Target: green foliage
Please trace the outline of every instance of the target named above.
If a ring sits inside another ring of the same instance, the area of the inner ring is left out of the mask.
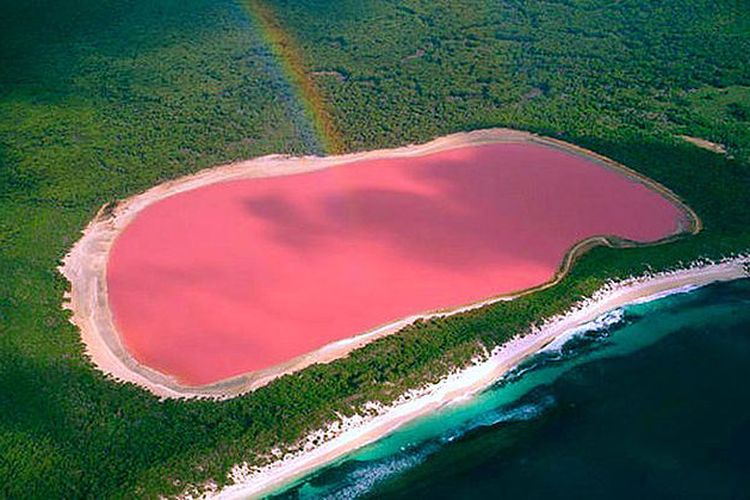
[[[494,1],[411,0],[384,2],[349,0],[330,2],[303,0],[269,0],[285,25],[295,36],[317,71],[335,70],[347,76],[345,80],[322,76],[320,82],[333,105],[335,116],[352,149],[366,149],[423,140],[450,132],[499,125],[571,135],[610,133],[624,127],[654,134],[672,133],[707,134],[711,131],[684,112],[685,102],[699,89],[746,85],[750,80],[750,19],[746,5],[737,2],[693,0],[687,2],[623,1],[619,2],[538,0]],[[750,152],[750,137],[746,136],[734,148]]]
[[[533,295],[445,319],[420,322],[325,366],[314,366],[232,401],[161,401],[138,388],[109,381],[85,359],[77,332],[60,307],[67,284],[54,268],[102,203],[131,195],[158,182],[217,163],[272,152],[303,152],[311,147],[290,94],[257,34],[238,5],[227,0],[51,1],[5,2],[0,10],[0,338],[0,497],[128,497],[180,492],[186,483],[223,478],[232,463],[258,463],[276,445],[290,443],[339,414],[350,414],[365,400],[391,401],[406,390],[434,380],[544,318],[562,311],[612,277],[671,267],[702,256],[716,257],[750,248],[750,182],[747,134],[731,135],[734,160],[702,150],[673,137],[675,132],[723,139],[726,119],[742,123],[748,95],[737,86],[750,85],[750,10],[738,2],[472,1],[333,2],[271,1],[271,6],[302,46],[313,70],[340,72],[318,77],[350,149],[362,149],[427,139],[443,133],[485,126],[514,126],[559,136],[618,160],[664,183],[687,201],[705,221],[705,232],[666,246],[621,250],[598,248],[586,255],[560,285]]]
[[[725,88],[703,87],[687,94],[681,101],[681,106],[671,112],[673,119],[685,124],[685,131],[692,135],[708,139],[726,146],[729,154],[737,157],[745,163],[750,163],[750,105],[750,87],[744,86],[731,86]]]

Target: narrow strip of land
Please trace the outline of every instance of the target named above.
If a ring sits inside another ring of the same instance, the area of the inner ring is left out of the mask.
[[[581,307],[553,319],[533,332],[504,344],[487,359],[449,377],[437,384],[411,394],[387,408],[381,408],[377,415],[367,418],[354,418],[342,425],[338,423],[323,433],[323,444],[311,445],[314,439],[319,440],[321,436],[317,433],[301,444],[298,452],[292,453],[265,467],[253,469],[245,465],[237,465],[229,476],[236,483],[220,491],[208,489],[210,496],[226,499],[257,497],[277,489],[354,450],[385,436],[411,420],[435,411],[443,406],[463,400],[486,388],[519,363],[569,332],[590,322],[606,313],[633,303],[714,283],[750,277],[750,255],[714,264],[708,264],[668,273],[657,274],[610,284]]]

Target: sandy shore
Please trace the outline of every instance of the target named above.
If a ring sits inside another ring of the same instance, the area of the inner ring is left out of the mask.
[[[576,258],[590,248],[598,245],[631,246],[635,243],[599,236],[580,242],[569,251],[555,276],[547,283],[533,289],[488,299],[451,310],[428,311],[381,326],[357,336],[327,345],[320,349],[271,368],[246,374],[201,387],[184,386],[173,378],[141,364],[124,347],[116,330],[108,304],[106,275],[108,254],[116,238],[144,208],[170,196],[216,183],[243,179],[290,175],[311,172],[357,161],[387,158],[408,158],[473,145],[508,142],[540,144],[584,157],[605,167],[613,169],[656,190],[684,211],[687,223],[683,233],[697,233],[702,225],[696,214],[671,191],[628,168],[592,152],[564,142],[523,132],[506,129],[488,129],[443,137],[422,145],[328,157],[292,157],[275,155],[211,168],[183,178],[161,184],[138,195],[102,208],[66,257],[59,271],[71,282],[71,291],[64,306],[72,311],[71,321],[79,327],[87,354],[96,366],[116,380],[135,383],[162,397],[202,397],[229,398],[255,389],[282,375],[296,371],[316,363],[330,362],[378,338],[392,334],[416,319],[449,314],[503,300],[551,286],[560,281]]]
[[[571,331],[592,321],[606,313],[636,302],[641,302],[716,282],[750,277],[750,255],[717,263],[697,264],[686,269],[636,278],[609,284],[580,306],[566,314],[550,319],[541,327],[522,337],[514,339],[492,353],[488,358],[449,376],[441,382],[405,396],[391,406],[385,408],[372,405],[370,415],[344,419],[308,437],[295,451],[279,456],[278,460],[263,468],[252,468],[245,465],[237,465],[228,476],[235,483],[221,490],[211,485],[202,487],[202,492],[194,491],[184,494],[185,498],[203,497],[229,499],[255,497],[275,490],[356,449],[383,437],[407,422],[447,405],[464,400],[486,388],[520,362]],[[323,444],[313,445],[321,440]]]

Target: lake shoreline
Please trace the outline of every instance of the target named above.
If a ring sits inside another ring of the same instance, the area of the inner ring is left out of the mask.
[[[675,234],[647,245],[665,243],[686,234],[695,234],[703,228],[699,217],[670,190],[620,164],[577,146],[554,139],[509,129],[487,129],[445,136],[424,144],[328,157],[292,157],[273,155],[207,169],[198,173],[161,184],[133,197],[103,207],[65,258],[60,270],[72,285],[64,306],[72,311],[71,321],[79,328],[86,354],[100,370],[119,381],[134,383],[163,398],[204,397],[218,399],[227,399],[252,391],[283,375],[295,372],[313,364],[331,362],[375,340],[392,334],[416,320],[453,314],[548,288],[560,282],[578,257],[594,246],[633,247],[641,244],[601,235],[580,241],[567,252],[558,270],[547,282],[533,288],[495,296],[453,309],[422,312],[328,344],[318,349],[269,368],[236,376],[203,386],[186,386],[173,377],[142,364],[130,353],[120,338],[109,306],[107,276],[108,257],[116,239],[143,209],[170,196],[218,183],[244,179],[301,174],[366,160],[389,158],[411,158],[463,147],[506,142],[539,144],[588,159],[606,168],[613,169],[661,194],[684,213],[686,225]]]

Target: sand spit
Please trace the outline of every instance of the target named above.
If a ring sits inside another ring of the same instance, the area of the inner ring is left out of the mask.
[[[228,499],[257,497],[271,492],[337,459],[354,450],[385,436],[407,422],[447,405],[463,401],[489,386],[517,364],[573,330],[589,323],[607,313],[633,303],[644,302],[682,291],[687,291],[716,282],[750,277],[750,254],[717,262],[700,262],[679,270],[643,276],[609,283],[577,307],[565,314],[551,318],[540,327],[510,341],[492,352],[487,358],[448,376],[439,383],[408,393],[387,408],[372,403],[363,411],[367,414],[342,419],[312,434],[289,451],[276,450],[276,460],[264,467],[251,467],[246,464],[236,465],[228,475],[232,484],[220,490],[212,483],[187,490],[180,498],[215,498]]]
[[[72,283],[65,307],[72,311],[71,321],[79,327],[87,354],[98,368],[116,380],[135,383],[162,397],[199,397],[230,398],[253,390],[282,375],[296,371],[316,363],[330,362],[376,339],[392,334],[416,319],[455,313],[552,286],[560,281],[576,258],[590,248],[598,245],[631,246],[635,243],[601,236],[594,237],[578,243],[567,254],[554,278],[544,285],[508,295],[493,297],[455,309],[424,312],[374,329],[354,337],[326,345],[320,349],[271,368],[242,375],[201,387],[184,386],[169,376],[138,363],[123,345],[115,328],[108,302],[106,274],[108,255],[116,238],[144,208],[173,195],[217,183],[254,178],[290,175],[316,171],[353,162],[386,158],[409,158],[467,146],[497,143],[536,143],[568,153],[582,156],[605,167],[614,169],[660,193],[683,211],[687,221],[683,233],[695,233],[701,230],[701,222],[697,215],[671,191],[630,169],[595,153],[561,141],[524,132],[506,129],[488,129],[443,137],[425,144],[328,157],[294,157],[274,155],[206,169],[195,174],[161,184],[116,204],[105,205],[85,229],[83,235],[65,258],[59,271]],[[671,237],[656,243],[669,241]]]

